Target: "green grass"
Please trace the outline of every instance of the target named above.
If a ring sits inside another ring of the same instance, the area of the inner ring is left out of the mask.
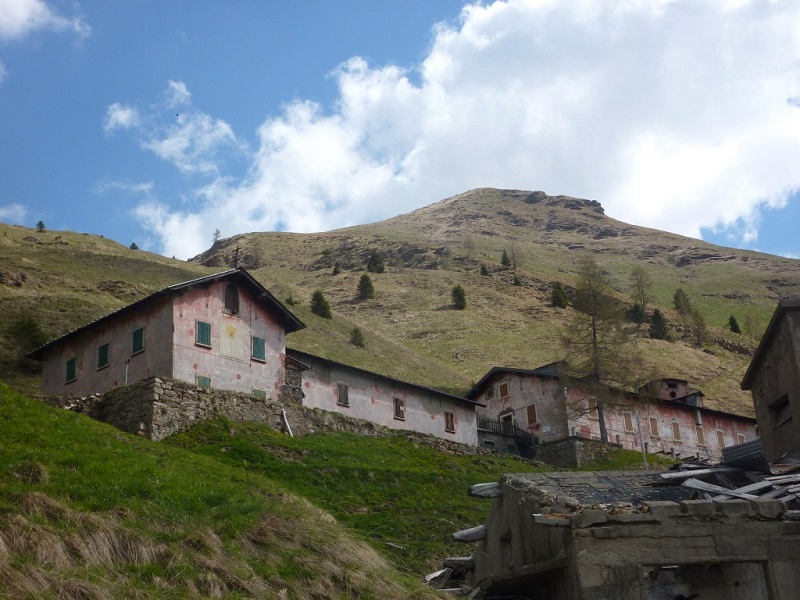
[[[609,452],[580,468],[579,471],[605,471],[628,470],[642,470],[645,468],[642,453],[638,451],[622,449],[618,449]],[[666,455],[652,454],[647,454],[647,460],[648,468],[652,470],[662,470],[667,469],[674,465],[677,461]]]
[[[270,478],[329,512],[407,572],[419,574],[437,569],[442,557],[468,552],[463,546],[450,541],[451,533],[486,522],[490,501],[468,497],[467,490],[470,485],[498,480],[503,473],[535,471],[531,465],[504,456],[466,456],[446,454],[427,446],[411,443],[402,435],[377,438],[348,433],[324,433],[292,438],[259,424],[229,424],[223,421],[208,421],[167,440],[166,444],[179,446]]]
[[[0,383],[0,515],[0,595],[7,597],[56,598],[172,598],[217,596],[228,598],[387,598],[431,597],[416,584],[391,569],[370,547],[358,541],[322,511],[289,492],[288,486],[241,464],[124,434],[106,425],[26,399]]]

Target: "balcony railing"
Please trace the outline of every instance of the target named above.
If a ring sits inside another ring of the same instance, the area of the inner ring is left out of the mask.
[[[496,434],[513,438],[520,443],[529,447],[534,447],[535,441],[534,436],[524,430],[509,422],[503,422],[484,417],[478,417],[477,422],[478,429],[490,432]]]

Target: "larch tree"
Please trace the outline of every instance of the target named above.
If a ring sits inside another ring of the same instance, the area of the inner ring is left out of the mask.
[[[605,406],[611,399],[610,388],[628,389],[637,387],[636,370],[641,363],[636,357],[636,337],[625,329],[622,304],[615,299],[606,272],[590,257],[585,257],[580,264],[573,305],[576,309],[570,322],[562,332],[561,341],[565,352],[566,378],[575,381],[576,385],[587,390],[589,397],[589,407],[581,406],[583,411],[596,411],[602,441],[608,442],[609,438],[605,415]],[[574,411],[578,407],[569,407]]]
[[[650,295],[652,287],[652,281],[647,272],[641,265],[636,265],[631,272],[631,280],[634,302],[639,308],[642,315],[646,315],[647,306],[650,300]]]

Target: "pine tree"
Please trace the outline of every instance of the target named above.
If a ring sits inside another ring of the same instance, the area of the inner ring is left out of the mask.
[[[506,250],[504,248],[503,250],[501,260],[501,265],[505,267],[507,267],[511,266],[511,261]]]
[[[522,282],[520,278],[516,273],[513,278],[513,285],[518,286],[522,286]]]
[[[134,242],[132,242],[129,248],[131,250],[139,250],[139,249],[138,245]]]
[[[686,337],[687,333],[687,319],[691,316],[692,308],[689,298],[681,288],[678,288],[674,294],[673,299],[674,307],[682,319],[683,331],[683,336]]]
[[[466,306],[466,295],[464,290],[461,285],[457,285],[452,288],[451,294],[453,307],[458,310],[463,310]]]
[[[361,348],[365,347],[365,340],[364,335],[361,329],[355,326],[350,333],[350,340],[352,344],[356,346]]]
[[[370,272],[379,273],[383,273],[385,270],[385,266],[383,257],[376,251],[378,250],[373,250],[370,255],[367,261],[367,270]]]
[[[736,334],[741,334],[741,329],[735,317],[731,314],[730,318],[729,319],[729,326],[731,331]]]
[[[45,224],[43,220],[39,220],[36,225],[37,232],[41,233],[45,232]]]
[[[566,308],[568,304],[568,299],[565,290],[560,282],[556,282],[553,286],[551,297],[551,302],[552,306],[560,308]]]
[[[332,314],[331,307],[321,290],[317,290],[312,294],[311,307],[311,312],[323,318],[330,319],[332,318]]]
[[[490,274],[488,267],[485,264],[481,264],[480,269],[480,274],[483,276],[489,276]]]
[[[669,331],[666,319],[660,309],[655,309],[651,317],[650,334],[650,338],[665,340],[669,339]]]
[[[362,300],[370,299],[374,298],[375,293],[373,285],[371,279],[368,274],[363,274],[360,279],[358,287],[358,298]]]

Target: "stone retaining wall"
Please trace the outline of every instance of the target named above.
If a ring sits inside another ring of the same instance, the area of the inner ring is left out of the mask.
[[[620,444],[606,443],[581,437],[574,436],[554,442],[546,442],[536,447],[537,459],[547,464],[563,468],[578,468],[591,462],[613,450],[621,448]]]

